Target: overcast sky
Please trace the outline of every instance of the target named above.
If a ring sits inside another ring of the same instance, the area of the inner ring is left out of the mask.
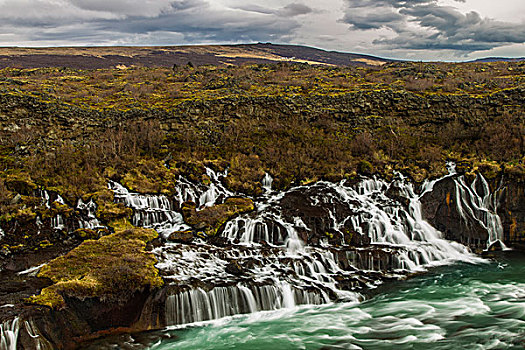
[[[187,44],[238,43],[264,42],[302,44],[325,49],[369,54],[386,57],[421,60],[462,60],[490,56],[525,57],[525,0],[267,0],[263,1],[245,0],[0,0],[0,46],[172,45]]]

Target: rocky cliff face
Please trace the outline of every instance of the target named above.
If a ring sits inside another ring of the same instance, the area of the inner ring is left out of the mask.
[[[523,210],[525,202],[525,187],[524,182],[498,177],[488,183],[479,173],[470,181],[463,176],[456,174],[435,182],[431,191],[427,191],[421,198],[424,218],[435,227],[444,233],[446,239],[453,240],[470,246],[476,250],[485,250],[498,240],[502,241],[506,246],[523,250],[525,239],[525,211]]]
[[[433,190],[426,193],[422,196],[423,211],[423,215],[426,220],[443,233],[446,239],[456,241],[472,247],[476,249],[484,249],[489,238],[489,234],[487,230],[479,220],[473,215],[465,215],[461,202],[462,200],[461,195],[457,188],[456,180],[451,176],[435,183]]]
[[[500,207],[498,209],[498,213],[502,219],[503,232],[504,242],[510,246],[525,250],[525,183],[521,181],[507,181],[505,189],[502,194]]]

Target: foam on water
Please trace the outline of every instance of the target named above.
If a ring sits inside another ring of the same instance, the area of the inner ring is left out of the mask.
[[[499,268],[497,263],[480,266],[462,264],[441,268],[437,271],[407,281],[393,289],[386,289],[380,294],[362,303],[341,303],[322,306],[314,306],[282,312],[258,314],[229,320],[220,324],[210,324],[200,328],[172,331],[177,340],[164,340],[157,348],[162,350],[169,349],[192,349],[196,348],[215,349],[234,348],[239,349],[270,348],[303,349],[389,349],[393,347],[404,349],[442,349],[465,348],[490,349],[521,349],[525,344],[525,287],[523,258]]]

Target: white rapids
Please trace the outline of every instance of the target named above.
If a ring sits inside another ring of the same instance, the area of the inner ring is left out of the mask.
[[[182,325],[222,318],[227,316],[293,307],[305,304],[325,304],[334,301],[357,301],[362,299],[361,291],[365,288],[375,288],[382,278],[369,277],[378,273],[395,278],[433,266],[459,261],[477,263],[484,261],[471,254],[468,248],[458,243],[445,240],[440,233],[422,218],[420,196],[403,176],[399,175],[390,183],[374,177],[362,180],[356,184],[322,182],[293,188],[286,192],[277,193],[271,189],[271,177],[267,174],[261,182],[266,194],[255,200],[256,212],[241,215],[227,222],[222,229],[221,236],[229,242],[226,247],[211,245],[197,238],[192,244],[167,243],[153,250],[159,261],[157,266],[170,287],[166,303],[166,323],[170,325]],[[174,208],[189,200],[198,204],[197,210],[219,203],[229,196],[236,195],[225,188],[219,180],[226,175],[207,170],[211,183],[207,186],[194,184],[181,177],[175,195],[171,198],[133,193],[114,181],[108,186],[115,192],[115,200],[133,208],[133,225],[154,228],[166,239],[171,232],[191,229],[184,223],[181,214]],[[291,192],[306,193],[312,205],[328,208],[326,228],[337,233],[349,230],[370,238],[370,244],[364,247],[330,246],[327,235],[318,244],[310,245],[304,241],[305,234],[312,234],[312,227],[299,216],[284,215],[281,200]],[[432,190],[432,184],[426,184],[422,192]],[[395,190],[397,197],[388,196],[389,190]]]

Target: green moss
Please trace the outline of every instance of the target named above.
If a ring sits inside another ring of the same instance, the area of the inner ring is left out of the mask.
[[[64,296],[82,299],[95,297],[108,301],[119,301],[136,291],[148,288],[153,289],[162,286],[163,282],[155,268],[156,260],[152,254],[145,251],[146,243],[157,237],[157,233],[153,230],[136,228],[128,230],[120,231],[111,235],[103,237],[98,240],[87,240],[64,256],[56,259],[43,266],[37,277],[49,278],[54,284],[42,290],[41,294],[29,298],[28,302],[59,309],[66,306]]]
[[[374,167],[373,166],[369,161],[365,160],[361,160],[358,164],[358,171],[360,174],[367,175],[372,175],[374,171]]]
[[[175,172],[169,170],[157,160],[151,159],[141,159],[132,169],[125,174],[122,180],[122,184],[129,189],[136,192],[145,194],[152,193],[172,194],[174,190],[176,181]]]
[[[74,231],[73,234],[74,235],[79,238],[83,240],[93,239],[97,239],[99,238],[99,234],[95,231],[90,229],[85,229],[81,228]]]
[[[35,189],[36,191],[37,185],[33,181],[28,173],[22,172],[17,172],[19,173],[11,174],[7,175],[4,181],[7,188],[11,191],[24,195],[31,195]]]
[[[492,179],[496,178],[501,171],[501,167],[500,166],[497,162],[491,161],[480,161],[482,162],[477,162],[475,165],[477,169],[484,177],[488,179]]]
[[[200,231],[204,231],[207,236],[212,236],[216,235],[219,229],[230,219],[239,214],[249,212],[254,210],[254,204],[252,200],[248,198],[230,197],[222,204],[215,205],[211,207],[207,207],[197,212],[195,203],[191,202],[183,203],[182,210],[185,222]]]

